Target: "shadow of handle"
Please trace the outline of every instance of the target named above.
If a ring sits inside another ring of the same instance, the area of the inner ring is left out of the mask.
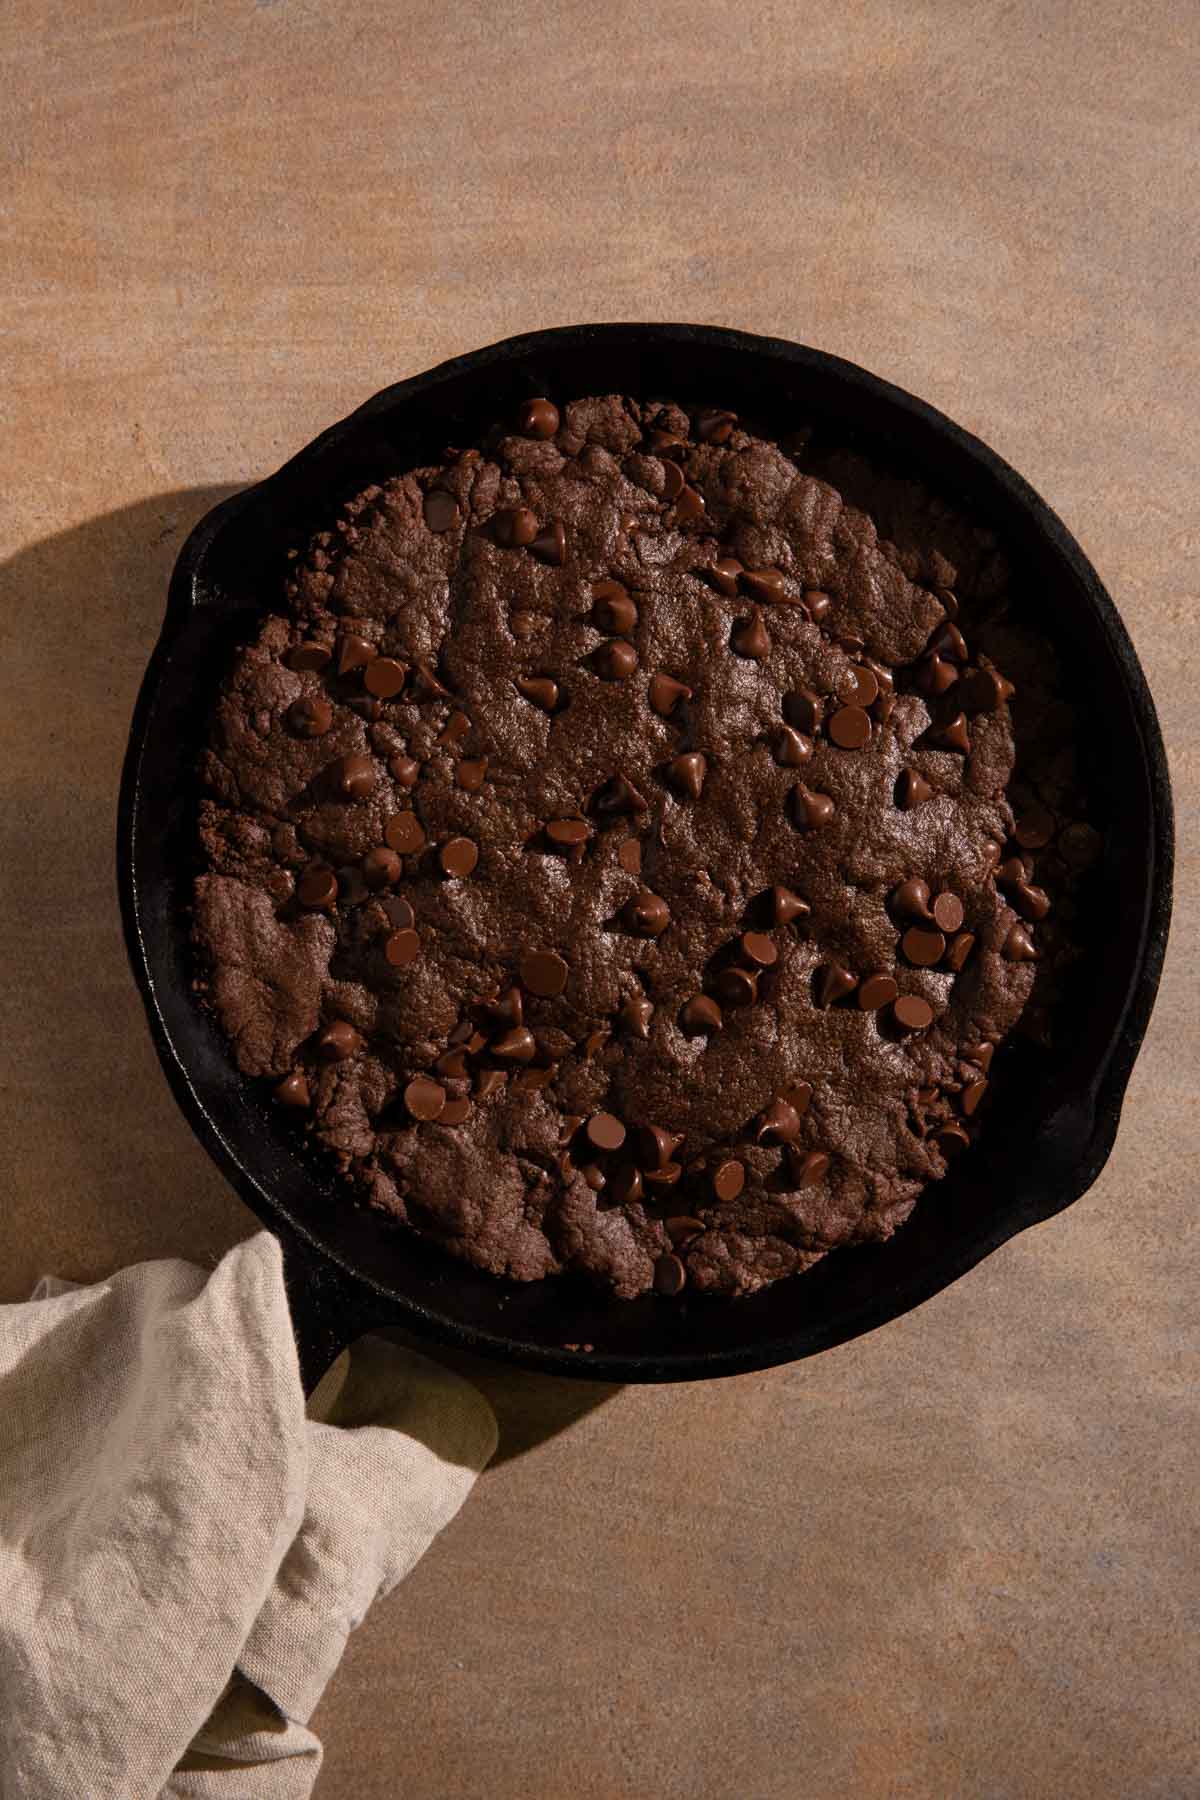
[[[389,1306],[332,1262],[319,1250],[291,1230],[277,1230],[283,1251],[284,1277],[305,1395],[309,1395],[340,1352],[365,1333],[389,1321]]]

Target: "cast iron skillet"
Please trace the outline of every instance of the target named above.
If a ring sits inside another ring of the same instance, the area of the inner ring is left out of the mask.
[[[1113,1146],[1124,1092],[1157,990],[1171,907],[1173,826],[1168,771],[1153,705],[1132,645],[1109,597],[1070,533],[1028,485],[991,450],[924,403],[846,361],[792,343],[702,326],[620,324],[566,328],[506,340],[388,388],[319,438],[273,476],[216,507],[190,535],[173,573],[164,625],[137,702],[119,801],[118,874],[127,945],[163,1069],[194,1131],[247,1203],[283,1238],[301,1365],[310,1384],[342,1344],[383,1322],[534,1369],[622,1382],[671,1381],[734,1374],[807,1356],[896,1318],[953,1281],[1009,1237],[1065,1208],[1094,1182]],[[282,560],[337,504],[382,473],[436,459],[448,442],[464,444],[533,393],[568,398],[605,390],[729,405],[781,433],[804,421],[892,466],[913,472],[1001,537],[1047,630],[1090,695],[1097,721],[1094,776],[1112,809],[1101,880],[1104,923],[1070,1050],[1053,1061],[1031,1049],[1010,1055],[980,1144],[925,1195],[905,1228],[887,1245],[837,1252],[812,1271],[743,1300],[612,1301],[565,1281],[513,1285],[479,1274],[351,1202],[236,1070],[222,1036],[192,994],[188,936],[197,756],[219,677],[266,603],[279,594]]]

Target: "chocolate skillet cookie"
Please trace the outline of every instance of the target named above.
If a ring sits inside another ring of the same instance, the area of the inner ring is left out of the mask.
[[[887,1238],[981,1128],[994,1049],[1068,958],[1074,884],[1100,846],[1080,807],[1069,715],[1057,701],[1052,658],[1007,623],[1005,568],[988,536],[852,458],[823,470],[801,435],[788,450],[746,432],[732,413],[598,396],[558,407],[537,397],[484,444],[367,489],[293,561],[284,604],[240,654],[218,699],[203,770],[194,924],[208,994],[245,1076],[261,1081],[376,1206],[480,1268],[526,1281],[577,1270],[618,1294],[745,1293],[810,1266],[837,1245]],[[1032,691],[1045,727],[1041,769],[1014,771],[1014,684]]]

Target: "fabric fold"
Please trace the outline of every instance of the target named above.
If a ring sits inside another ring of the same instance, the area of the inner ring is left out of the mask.
[[[29,1302],[0,1309],[0,1800],[135,1800],[156,1795],[298,1796],[310,1792],[321,1749],[306,1724],[355,1624],[407,1572],[458,1509],[495,1446],[495,1423],[483,1397],[457,1376],[380,1338],[362,1339],[321,1384],[307,1418],[276,1238],[263,1231],[229,1253],[212,1272],[178,1260],[139,1265],[88,1288],[45,1279]]]

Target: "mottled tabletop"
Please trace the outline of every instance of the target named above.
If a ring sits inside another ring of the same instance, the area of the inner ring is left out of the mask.
[[[0,1301],[23,1297],[41,1269],[89,1279],[136,1258],[180,1253],[211,1262],[255,1225],[192,1139],[161,1080],[124,959],[113,882],[113,808],[129,715],[181,539],[217,497],[261,475],[382,384],[510,332],[585,319],[696,319],[792,337],[850,357],[927,398],[1001,451],[1061,512],[1116,597],[1149,675],[1173,761],[1181,832],[1179,899],[1164,985],[1111,1162],[1089,1196],[896,1324],[807,1363],[716,1384],[623,1391],[478,1369],[502,1422],[502,1451],[453,1527],[357,1634],[315,1720],[328,1748],[318,1800],[610,1800],[616,1796],[1177,1800],[1200,1791],[1196,1711],[1198,1412],[1196,1373],[1197,1033],[1197,490],[1195,9],[1187,1],[863,0],[851,7],[661,0],[658,6],[353,0],[10,0],[0,19],[0,634],[7,693],[0,714],[0,862],[6,953],[0,997]]]

